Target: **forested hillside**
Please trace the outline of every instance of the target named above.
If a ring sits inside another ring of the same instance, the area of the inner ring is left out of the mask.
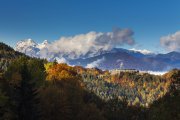
[[[1,42],[0,43],[0,72],[2,72],[2,71],[7,69],[7,67],[10,63],[10,62],[16,58],[20,57],[21,56],[25,56],[25,55],[21,53],[14,50],[14,49],[7,45]]]
[[[73,120],[144,120],[180,120],[180,70],[176,69],[170,71],[166,74],[162,76],[157,76],[148,74],[132,73],[125,72],[120,74],[112,75],[107,71],[103,71],[96,68],[92,69],[88,69],[78,66],[73,67],[66,64],[59,64],[56,62],[48,62],[44,60],[28,57],[20,54],[12,58],[11,62],[7,65],[7,69],[2,69],[0,77],[0,120]],[[2,50],[7,52],[9,55],[8,50]],[[5,56],[4,52],[1,56]],[[17,54],[16,52],[11,54]]]

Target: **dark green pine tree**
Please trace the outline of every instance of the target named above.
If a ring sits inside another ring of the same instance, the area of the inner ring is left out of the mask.
[[[21,57],[13,61],[8,68],[5,74],[5,77],[8,84],[8,89],[6,90],[8,97],[9,95],[9,100],[11,104],[10,108],[12,112],[11,116],[15,119],[12,120],[37,120],[39,117],[38,107],[37,107],[39,103],[39,99],[37,97],[38,92],[37,91],[37,79],[35,78],[41,79],[39,78],[43,79],[43,77],[39,76],[40,73],[43,74],[43,72],[37,72],[41,70],[38,70],[39,66],[35,65],[34,64],[30,65],[30,61],[28,58],[24,57]],[[38,73],[38,75],[35,75],[33,74]],[[32,59],[32,63],[34,63],[34,62]],[[34,68],[33,70],[31,69]]]
[[[21,81],[19,89],[19,96],[20,94],[19,99],[20,97],[18,108],[18,119],[21,120],[37,120],[38,118],[38,111],[36,107],[38,103],[38,100],[36,98],[36,92],[37,94],[35,87],[34,88],[35,84],[33,81],[32,81],[30,72],[28,71],[27,64],[25,64],[22,66],[21,73],[22,81]]]

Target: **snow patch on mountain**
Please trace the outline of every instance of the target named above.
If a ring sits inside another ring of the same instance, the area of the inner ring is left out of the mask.
[[[128,49],[135,52],[139,52],[146,55],[151,54],[153,54],[153,52],[145,49],[142,50],[140,49],[131,48],[133,49]]]
[[[87,64],[86,68],[92,68],[99,67],[99,66],[105,59],[105,57],[104,57],[100,59],[96,59],[98,60],[92,62],[88,64]]]

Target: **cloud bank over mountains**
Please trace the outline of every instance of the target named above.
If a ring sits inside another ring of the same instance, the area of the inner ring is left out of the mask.
[[[161,37],[160,42],[160,43],[166,50],[171,51],[176,51],[180,52],[180,31],[175,32],[174,34],[172,34],[165,36]]]
[[[93,31],[85,34],[81,34],[69,37],[62,37],[58,40],[55,41],[51,43],[49,43],[46,41],[40,44],[35,43],[33,40],[29,39],[18,42],[15,48],[15,50],[25,53],[28,55],[35,57],[46,58],[50,60],[50,59],[58,57],[59,58],[64,58],[73,59],[81,57],[89,57],[97,55],[104,51],[108,51],[117,46],[129,45],[131,46],[135,44],[135,40],[133,38],[134,32],[130,29],[122,29],[119,28],[115,29],[111,32],[104,32],[106,33],[100,32],[95,32]]]
[[[47,59],[48,61],[52,61],[56,59],[58,63],[66,63],[72,65],[81,65],[88,68],[99,67],[103,69],[108,69],[117,68],[122,61],[118,61],[124,59],[123,62],[127,69],[128,68],[137,68],[145,70],[163,70],[167,68],[172,68],[175,66],[180,66],[179,62],[175,62],[179,60],[179,53],[175,52],[170,53],[166,54],[156,54],[151,51],[145,49],[141,50],[141,49],[134,48],[137,44],[133,38],[134,32],[130,29],[122,29],[118,28],[113,30],[112,32],[94,32],[94,31],[83,34],[67,37],[62,37],[54,42],[50,43],[46,40],[39,44],[30,39],[23,40],[18,42],[15,48],[15,50],[26,54],[32,57],[43,58]],[[171,35],[165,36],[160,39],[160,42],[163,47],[169,51],[180,51],[180,31]],[[128,50],[119,48],[124,45],[128,45],[133,48]],[[167,63],[166,59],[170,59],[167,61],[171,61],[176,64]],[[162,66],[159,66],[161,62]],[[156,67],[158,64],[158,69]]]
[[[113,48],[118,45],[121,46],[125,44],[130,45],[136,44],[132,36],[134,34],[132,30],[128,29],[117,29],[112,32],[103,33],[99,32],[91,32],[84,34],[77,35],[70,37],[62,37],[58,40],[57,40],[48,46],[48,51],[51,53],[65,53],[70,55],[69,57],[73,59],[74,58],[75,58],[86,55],[87,53],[92,54],[92,56],[98,52],[99,51],[104,51],[109,50]]]

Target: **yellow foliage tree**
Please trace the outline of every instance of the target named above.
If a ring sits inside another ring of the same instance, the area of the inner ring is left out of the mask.
[[[48,69],[47,70],[47,80],[62,80],[72,78],[76,78],[77,74],[76,70],[72,67],[67,65],[68,64],[57,64],[53,66]]]

